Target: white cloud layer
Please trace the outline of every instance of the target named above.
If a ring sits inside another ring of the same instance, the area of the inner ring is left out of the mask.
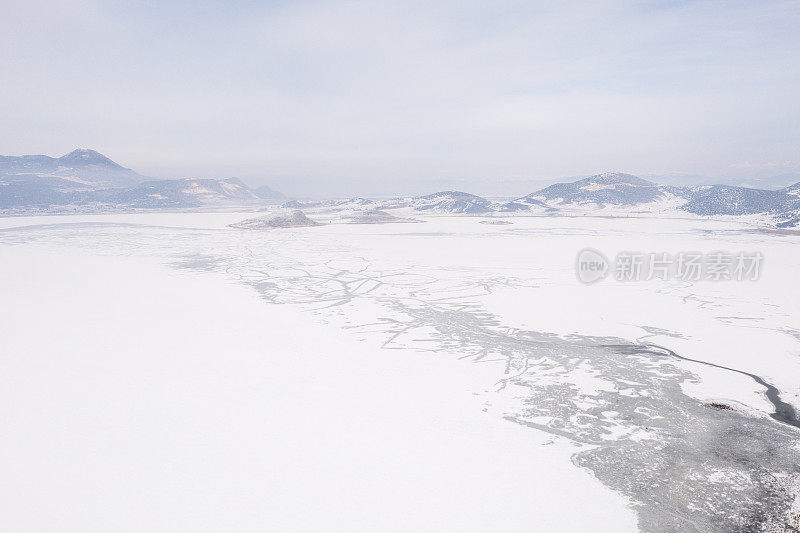
[[[683,172],[723,176],[800,171],[800,5],[796,2],[476,2],[114,2],[83,0],[3,2],[0,23],[0,153],[64,153],[77,146],[92,147],[141,172],[161,177],[237,175],[256,183],[273,179],[346,180],[530,179],[569,176],[614,169],[640,173]]]

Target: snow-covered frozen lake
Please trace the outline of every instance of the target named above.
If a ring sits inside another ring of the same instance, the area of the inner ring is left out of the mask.
[[[12,531],[270,530],[523,531],[727,531],[798,527],[800,504],[800,428],[774,417],[776,394],[788,413],[800,409],[800,302],[796,277],[800,269],[800,236],[761,232],[735,222],[647,218],[515,217],[510,225],[480,224],[480,217],[429,217],[419,224],[334,225],[261,231],[228,228],[251,213],[154,213],[150,214],[0,218],[0,411],[5,429],[0,441],[0,520]],[[613,256],[619,252],[742,251],[763,253],[765,266],[758,281],[651,281],[580,283],[575,274],[575,255],[587,246]]]

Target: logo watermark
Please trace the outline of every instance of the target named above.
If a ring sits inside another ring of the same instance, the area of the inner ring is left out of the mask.
[[[590,248],[587,248],[580,251],[576,260],[576,271],[578,278],[581,282],[589,284],[594,283],[603,279],[608,275],[610,268],[610,264],[605,255],[598,251]]]
[[[681,252],[674,254],[663,252],[619,252],[611,262],[603,253],[595,249],[587,248],[580,251],[576,258],[576,275],[581,282],[588,284],[597,282],[610,276],[617,281],[677,280],[682,281],[755,281],[759,279],[763,266],[763,255],[759,252],[733,252],[717,251],[708,253],[696,252]]]

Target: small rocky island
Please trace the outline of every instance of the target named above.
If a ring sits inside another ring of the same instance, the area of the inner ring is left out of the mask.
[[[376,224],[399,223],[417,223],[422,221],[415,219],[399,217],[385,211],[377,209],[362,211],[352,215],[344,217],[344,222],[351,224]]]
[[[296,210],[288,214],[285,214],[253,218],[229,225],[230,227],[240,229],[264,229],[287,228],[318,226],[322,224],[309,218],[300,210]]]

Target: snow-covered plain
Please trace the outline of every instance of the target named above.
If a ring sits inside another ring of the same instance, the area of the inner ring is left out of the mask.
[[[735,222],[647,218],[515,217],[510,225],[479,224],[480,217],[429,217],[421,224],[345,225],[255,231],[227,227],[252,213],[155,213],[146,214],[0,219],[0,388],[4,434],[0,441],[0,521],[11,531],[200,530],[361,530],[724,531],[795,527],[800,466],[800,430],[772,419],[764,387],[739,371],[757,375],[780,391],[781,400],[800,408],[800,312],[794,276],[800,271],[799,236],[762,233]],[[586,246],[605,252],[760,251],[766,257],[762,278],[756,282],[601,282],[590,287],[577,282],[574,256]],[[686,361],[642,348],[648,342],[717,367]],[[732,409],[709,408],[714,401]]]

